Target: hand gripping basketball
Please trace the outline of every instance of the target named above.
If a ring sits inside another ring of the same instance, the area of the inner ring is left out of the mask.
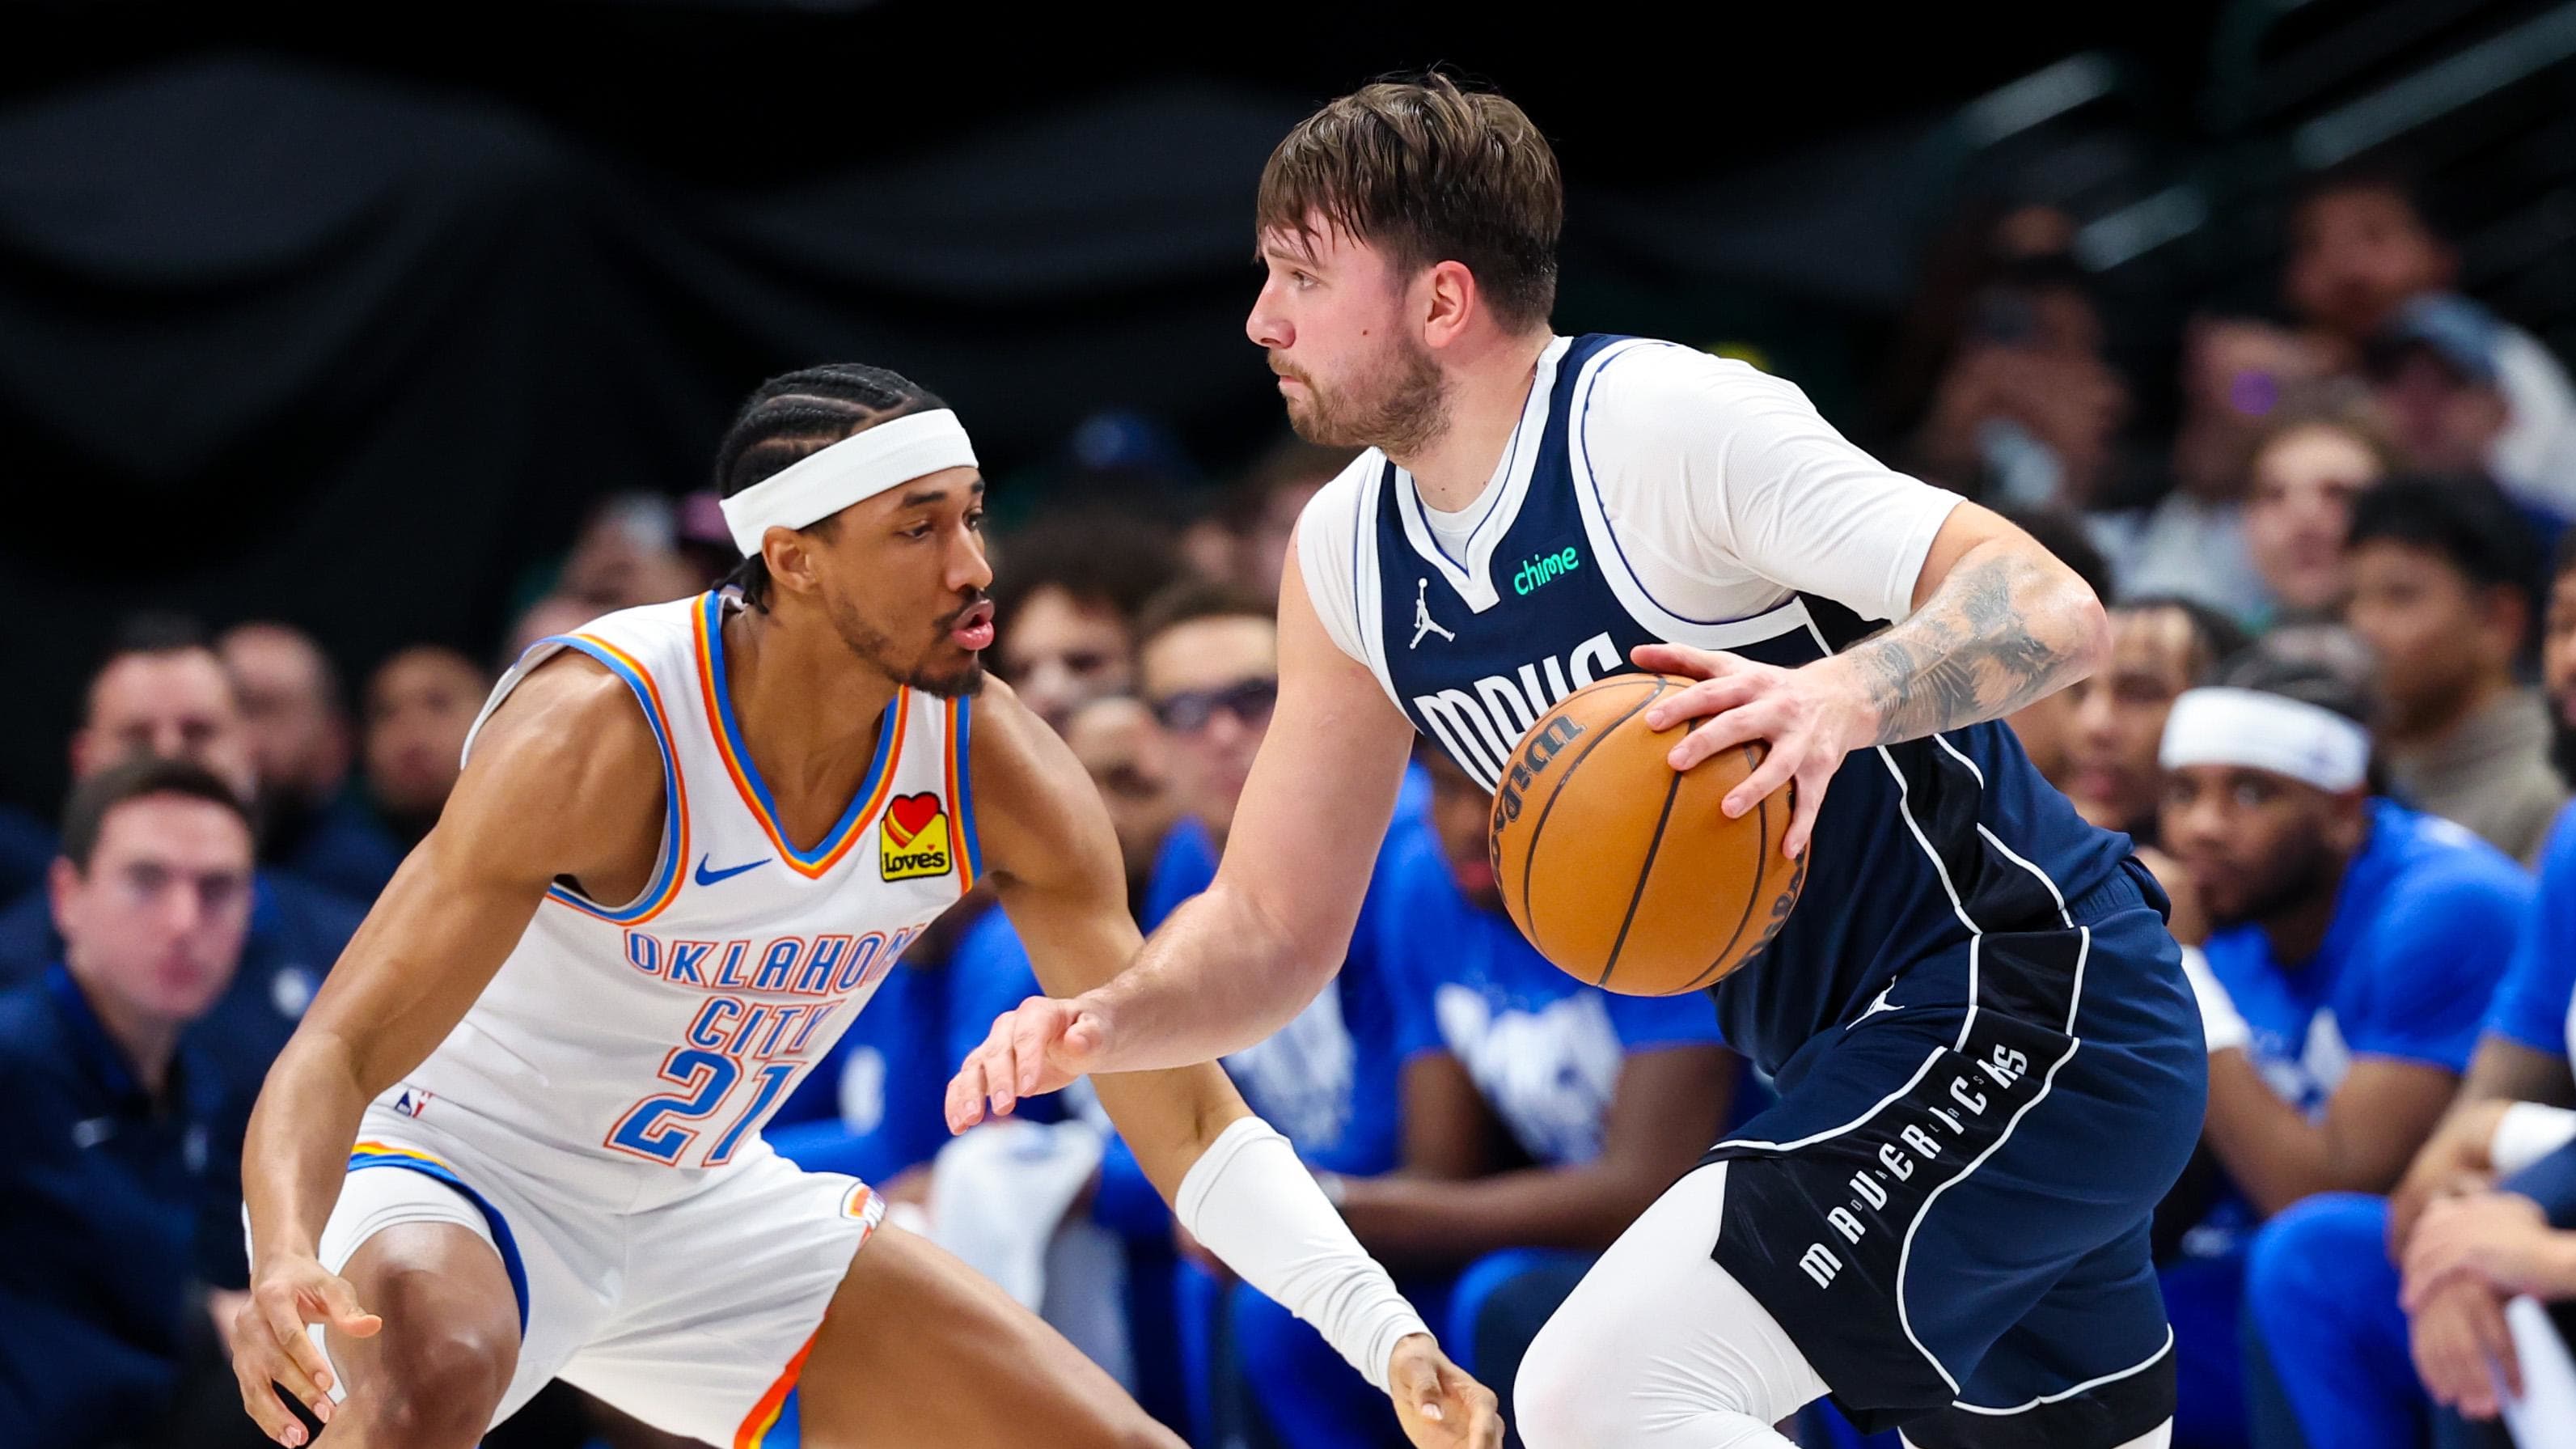
[[[1826,789],[1845,755],[1866,741],[1864,711],[1847,690],[1843,675],[1813,667],[1790,669],[1757,663],[1732,654],[1670,644],[1649,644],[1632,651],[1632,661],[1642,670],[1691,676],[1700,682],[1648,708],[1646,724],[1657,729],[1704,716],[1709,722],[1691,731],[1669,752],[1672,768],[1684,771],[1719,753],[1754,740],[1766,743],[1768,751],[1757,768],[1723,798],[1722,808],[1729,817],[1740,817],[1785,782],[1795,781],[1793,815],[1782,842],[1782,855],[1793,859],[1804,854]]]
[[[1101,1013],[1082,1002],[1038,996],[997,1017],[986,1040],[970,1054],[948,1086],[945,1112],[952,1133],[961,1133],[987,1117],[1009,1115],[1019,1099],[1057,1091],[1089,1072],[1101,1069],[1108,1043],[1108,1023]]]

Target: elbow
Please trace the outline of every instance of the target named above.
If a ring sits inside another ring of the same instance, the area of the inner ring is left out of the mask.
[[[1253,893],[1245,891],[1235,898],[1236,909],[1229,914],[1228,927],[1242,959],[1260,973],[1262,979],[1272,984],[1272,1003],[1288,1002],[1282,1023],[1303,1009],[1338,972],[1346,956],[1345,946],[1357,921],[1345,922],[1340,932],[1315,928],[1309,920],[1292,920]],[[1212,897],[1222,885],[1208,892]]]
[[[2110,622],[2103,602],[2086,583],[2070,574],[2066,613],[2071,631],[2066,683],[2072,683],[2092,676],[2108,663],[2112,644]]]

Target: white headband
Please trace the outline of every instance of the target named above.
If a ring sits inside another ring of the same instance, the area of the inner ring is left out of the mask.
[[[2232,765],[2278,773],[2338,794],[2365,784],[2371,747],[2370,735],[2359,725],[2323,707],[2268,692],[2230,687],[2203,687],[2183,692],[2172,705],[2161,741],[2159,764],[2167,770],[2196,765]]]
[[[978,466],[970,441],[953,411],[941,409],[902,416],[874,426],[816,452],[720,503],[733,540],[745,558],[758,556],[767,527],[801,529],[869,497],[946,468]]]

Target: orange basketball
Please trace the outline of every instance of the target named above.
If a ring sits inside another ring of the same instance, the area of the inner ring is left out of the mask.
[[[1665,758],[1687,726],[1650,730],[1642,718],[1651,701],[1694,682],[1678,676],[1623,673],[1577,689],[1533,725],[1516,750],[1494,799],[1489,839],[1497,884],[1514,923],[1548,960],[1576,978],[1621,994],[1662,997],[1707,987],[1741,965],[1770,940],[1797,899],[1805,864],[1780,854],[1791,813],[1792,788],[1779,789],[1739,819],[1725,817],[1720,802],[1755,769],[1765,746],[1751,742],[1677,773]]]

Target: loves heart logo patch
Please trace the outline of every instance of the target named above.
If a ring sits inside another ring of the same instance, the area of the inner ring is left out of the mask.
[[[888,882],[945,875],[952,869],[948,820],[940,795],[932,791],[896,797],[888,803],[881,819],[880,838],[881,877]]]

